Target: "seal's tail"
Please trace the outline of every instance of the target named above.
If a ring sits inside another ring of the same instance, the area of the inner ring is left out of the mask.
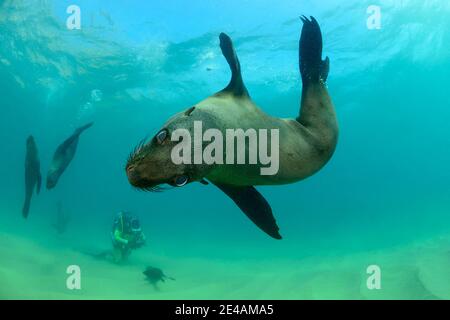
[[[311,83],[326,82],[328,76],[330,60],[327,56],[325,60],[322,60],[322,51],[323,47],[322,36],[319,24],[313,16],[310,20],[302,15],[301,19],[304,23],[299,44],[299,61],[303,84],[306,85]]]

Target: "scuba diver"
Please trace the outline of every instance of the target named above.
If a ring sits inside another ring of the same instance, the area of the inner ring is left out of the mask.
[[[133,216],[127,212],[119,212],[115,218],[112,232],[113,254],[113,259],[115,263],[119,263],[127,259],[131,252],[131,251],[139,248],[145,245],[146,238],[141,228],[140,223],[137,217]]]

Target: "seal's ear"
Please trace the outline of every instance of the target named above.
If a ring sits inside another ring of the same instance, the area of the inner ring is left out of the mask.
[[[244,187],[239,187],[226,185],[216,184],[217,187],[230,197],[247,216],[254,223],[262,230],[270,236],[278,240],[283,239],[279,233],[279,228],[273,215],[271,207],[264,197],[252,186]]]
[[[249,97],[248,92],[243,82],[239,60],[235,51],[232,41],[230,37],[224,33],[221,33],[219,37],[220,39],[220,45],[222,52],[228,63],[230,67],[232,73],[232,77],[230,82],[227,87],[218,93],[219,95],[222,93],[227,93],[232,94],[238,97]]]

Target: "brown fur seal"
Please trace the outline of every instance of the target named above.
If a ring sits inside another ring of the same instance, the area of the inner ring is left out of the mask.
[[[59,146],[55,152],[50,168],[47,175],[47,189],[51,189],[55,187],[59,179],[70,163],[74,157],[76,152],[80,134],[93,125],[93,123],[90,123],[77,129],[76,129],[74,133]]]
[[[327,163],[334,153],[338,137],[338,126],[334,108],[325,84],[329,70],[329,59],[322,60],[322,37],[319,25],[314,18],[309,19],[301,17],[304,24],[299,45],[299,60],[303,86],[300,114],[296,119],[281,119],[269,116],[256,106],[250,97],[242,79],[240,64],[230,38],[222,32],[220,36],[220,46],[232,72],[231,81],[225,89],[202,101],[185,111],[173,116],[151,140],[138,146],[129,159],[126,167],[129,183],[138,188],[158,192],[162,183],[174,186],[183,186],[188,183],[197,181],[206,184],[206,178],[227,194],[254,223],[269,235],[277,239],[282,239],[270,206],[264,198],[253,186],[258,185],[279,185],[297,182],[316,173]],[[171,151],[180,143],[169,136],[180,127],[194,133],[195,122],[201,121],[204,129],[217,129],[225,135],[225,131],[230,128],[253,129],[277,129],[279,133],[279,169],[276,175],[261,175],[262,164],[175,164],[171,157]]]
[[[30,205],[33,192],[36,187],[36,193],[39,194],[41,185],[41,180],[40,164],[37,147],[33,136],[29,136],[26,143],[26,149],[25,172],[25,200],[22,212],[24,218],[27,218],[29,213]]]

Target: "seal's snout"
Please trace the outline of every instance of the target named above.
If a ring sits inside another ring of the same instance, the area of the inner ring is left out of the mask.
[[[130,165],[126,167],[126,172],[129,182],[133,187],[140,188],[146,188],[154,184],[145,177],[142,173],[142,169],[137,166],[139,165],[133,164]]]
[[[152,190],[158,186],[158,184],[163,183],[163,181],[160,182],[153,179],[148,178],[146,173],[144,173],[142,168],[137,165],[133,165],[126,166],[126,172],[128,179],[129,183],[134,187],[139,189],[152,191],[150,190]]]
[[[129,182],[134,186],[136,186],[138,184],[139,176],[136,169],[136,165],[128,165],[126,168],[126,172]]]

